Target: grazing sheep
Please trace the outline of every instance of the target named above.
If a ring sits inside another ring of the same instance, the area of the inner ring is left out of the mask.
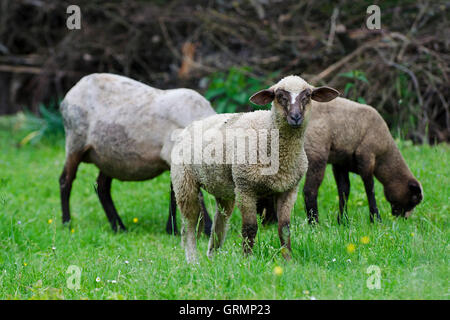
[[[114,231],[125,228],[114,206],[110,193],[112,179],[127,181],[139,181],[151,179],[170,169],[172,144],[170,137],[173,130],[183,128],[193,121],[215,114],[208,101],[195,91],[188,89],[160,90],[128,78],[111,74],[91,74],[81,79],[66,95],[60,106],[66,134],[66,159],[63,171],[60,177],[60,186],[62,209],[62,220],[64,224],[70,221],[70,212],[69,201],[72,184],[76,176],[77,168],[81,162],[94,163],[100,170],[97,182],[97,191],[101,204]]]
[[[319,188],[323,179],[327,163],[332,164],[333,172],[337,185],[339,196],[339,209],[338,222],[340,223],[346,208],[350,190],[349,171],[359,174],[363,181],[368,200],[370,212],[370,221],[374,222],[374,217],[381,221],[375,198],[373,175],[383,184],[386,198],[391,204],[393,215],[406,217],[410,215],[415,206],[419,204],[423,198],[423,192],[421,184],[413,175],[404,160],[394,141],[384,120],[374,108],[341,97],[327,103],[317,104],[313,102],[310,120],[306,133],[305,142],[305,149],[309,164],[303,192],[308,219],[310,223],[318,222],[317,196]],[[270,213],[276,212],[273,207],[266,205],[269,199],[260,200],[268,210],[266,216],[270,217]],[[262,212],[263,206],[258,211]]]
[[[183,216],[182,242],[185,248],[187,262],[197,261],[195,230],[200,210],[197,198],[200,186],[216,197],[217,209],[208,246],[208,256],[212,255],[213,251],[221,246],[224,240],[228,222],[236,200],[242,216],[243,253],[251,253],[257,231],[256,207],[258,197],[273,195],[277,198],[278,229],[283,255],[286,259],[290,259],[290,215],[297,196],[299,182],[307,169],[307,160],[304,148],[303,137],[308,121],[312,100],[324,102],[332,100],[339,94],[336,90],[326,87],[314,88],[297,76],[287,76],[268,89],[257,92],[250,99],[254,104],[265,105],[272,102],[271,110],[237,114],[219,114],[193,123],[183,130],[173,148],[171,176],[177,203]],[[269,149],[272,160],[270,166],[261,160],[257,162],[251,155],[260,155]],[[244,136],[245,150],[235,147],[234,138]],[[259,150],[252,141],[251,131],[259,134]],[[245,162],[235,161],[234,156],[240,157],[244,154]],[[202,159],[205,154],[215,159]],[[230,134],[235,136],[229,139]],[[247,138],[243,133],[249,134]]]

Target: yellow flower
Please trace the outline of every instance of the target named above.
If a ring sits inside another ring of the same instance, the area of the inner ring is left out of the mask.
[[[309,290],[305,290],[304,289],[303,294],[308,295],[310,294]]]
[[[346,249],[348,253],[353,253],[355,251],[356,247],[354,244],[351,243],[347,245]]]
[[[273,271],[274,275],[278,276],[282,275],[283,271],[283,270],[280,266],[276,266]]]
[[[75,231],[75,229],[73,227],[71,230],[71,233],[74,233]]]
[[[25,266],[27,266],[27,263],[25,262],[22,264]]]
[[[416,234],[412,232],[411,235],[411,237],[414,237],[415,235]]]
[[[342,288],[344,286],[342,284],[338,284],[338,288]]]
[[[48,224],[50,224],[54,221],[51,219],[50,219],[48,220]]]
[[[136,216],[133,220],[134,223],[137,223],[138,222],[138,218]]]
[[[361,243],[366,244],[368,244],[370,242],[370,238],[367,236],[363,236],[361,239]]]

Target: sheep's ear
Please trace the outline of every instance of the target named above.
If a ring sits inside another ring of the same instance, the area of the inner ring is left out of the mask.
[[[415,203],[419,203],[423,198],[422,189],[420,185],[417,181],[413,180],[408,183],[408,186],[412,196],[411,200]]]
[[[311,99],[316,101],[319,102],[327,102],[332,100],[339,96],[340,93],[336,90],[332,88],[324,86],[325,87],[320,87],[316,88],[312,91],[311,98]]]
[[[249,100],[253,103],[257,105],[263,106],[273,101],[275,95],[273,90],[269,89],[264,89],[266,90],[262,90],[252,95]]]

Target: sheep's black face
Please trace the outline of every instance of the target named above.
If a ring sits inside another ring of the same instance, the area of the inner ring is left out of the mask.
[[[415,180],[416,181],[411,181],[403,188],[397,186],[397,192],[392,194],[386,194],[386,199],[390,202],[393,215],[402,217],[407,218],[411,215],[415,207],[421,202],[423,198],[422,189],[419,182]]]
[[[282,89],[278,89],[275,93],[275,97],[276,101],[282,108],[287,121],[289,125],[293,128],[300,128],[304,122],[306,110],[311,101],[311,90],[309,89],[304,90],[299,93],[295,93],[287,91]]]

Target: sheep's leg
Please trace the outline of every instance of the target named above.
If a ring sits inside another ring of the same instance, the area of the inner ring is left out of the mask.
[[[99,175],[97,179],[97,193],[101,203],[109,221],[114,232],[118,231],[117,230],[117,223],[121,230],[125,231],[126,229],[119,216],[115,208],[113,201],[111,197],[111,185],[112,179],[100,171]]]
[[[178,234],[178,230],[176,220],[176,201],[175,194],[173,190],[173,186],[171,182],[170,189],[170,198],[169,215],[168,220],[166,226],[166,231],[168,234],[172,234],[174,235]]]
[[[278,232],[282,248],[282,253],[283,257],[287,260],[291,260],[291,251],[290,228],[290,218],[295,202],[297,198],[298,190],[298,185],[296,187],[290,190],[280,194],[277,199]]]
[[[212,222],[210,218],[204,202],[204,198],[202,193],[203,192],[199,191],[198,197],[200,204],[201,211],[200,214],[197,233],[199,236],[204,229],[204,233],[209,237],[211,233],[211,228]],[[166,224],[166,233],[175,235],[178,234],[178,230],[176,220],[176,201],[175,194],[173,190],[173,185],[171,184],[170,202],[169,211],[169,215],[168,220]]]
[[[183,214],[183,224],[181,232],[182,240],[182,245],[185,249],[186,259],[188,263],[196,263],[198,259],[197,257],[196,240],[196,231],[198,223],[199,213],[200,209],[196,197],[191,201],[187,202],[186,205],[180,206],[180,209]]]
[[[307,171],[305,183],[303,191],[304,195],[305,206],[307,214],[309,224],[319,223],[318,213],[317,198],[318,194],[318,190],[323,180],[325,172],[327,161],[323,159],[314,159],[311,157],[308,158],[310,164]]]
[[[277,222],[276,203],[276,202],[273,196],[266,196],[268,197],[259,198],[257,202],[257,213],[261,215],[262,217],[262,222],[264,225],[271,224]],[[265,212],[264,214],[264,210],[265,208]]]
[[[243,250],[244,254],[251,254],[254,243],[254,240],[258,229],[256,213],[256,202],[257,198],[255,196],[243,193],[237,190],[235,193],[237,196],[237,205],[241,212],[242,216],[242,228],[243,246]]]
[[[337,165],[333,165],[333,172],[337,186],[339,197],[339,206],[338,223],[340,224],[344,217],[347,222],[348,218],[347,206],[350,190],[349,171]]]
[[[195,235],[197,227],[200,210],[198,195],[200,189],[194,177],[184,167],[174,166],[172,169],[171,175],[177,204],[180,209],[182,216],[182,221],[183,223],[181,231],[181,237],[182,245],[185,249],[186,259],[188,263],[197,263],[196,235]]]
[[[62,220],[63,224],[69,223],[71,218],[70,213],[70,196],[73,182],[76,177],[77,170],[82,158],[82,153],[75,153],[69,155],[66,160],[63,171],[59,179],[60,187],[60,192],[62,211]]]
[[[201,210],[200,215],[200,223],[201,228],[199,228],[199,232],[203,229],[205,234],[208,236],[212,235],[211,234],[212,222],[205,205],[204,198],[202,191],[200,189],[198,196],[199,201]]]
[[[370,222],[373,223],[374,221],[374,216],[376,216],[377,220],[377,221],[381,222],[382,220],[377,207],[374,188],[374,180],[372,175],[367,175],[369,176],[362,176],[363,181],[366,193],[368,199],[370,214]]]
[[[356,151],[356,156],[358,172],[362,178],[368,200],[370,213],[370,220],[373,224],[374,220],[375,215],[377,219],[381,223],[381,218],[377,207],[374,188],[373,172],[375,167],[375,156],[370,153],[365,153],[364,151],[367,147],[361,147],[361,150]]]
[[[212,232],[210,237],[207,254],[211,258],[214,251],[222,246],[227,232],[229,218],[230,218],[233,211],[234,205],[234,200],[225,200],[216,198],[216,204],[217,208],[212,228]]]

